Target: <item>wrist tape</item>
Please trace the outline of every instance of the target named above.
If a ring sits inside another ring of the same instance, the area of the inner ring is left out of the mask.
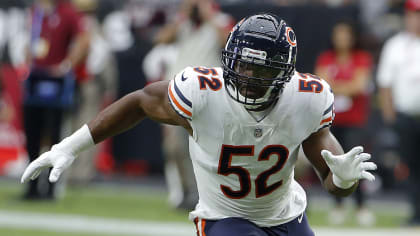
[[[58,149],[63,152],[76,156],[77,156],[83,151],[95,145],[95,144],[89,129],[87,125],[85,124],[78,130],[71,135],[62,140],[61,142],[53,146],[52,149]]]

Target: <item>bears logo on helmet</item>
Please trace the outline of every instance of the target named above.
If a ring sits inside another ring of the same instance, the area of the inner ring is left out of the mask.
[[[296,36],[292,28],[290,27],[286,27],[286,36],[287,40],[291,46],[295,46],[297,45]]]

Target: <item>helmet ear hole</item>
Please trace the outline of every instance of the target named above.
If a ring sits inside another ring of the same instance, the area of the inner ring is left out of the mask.
[[[261,106],[272,103],[278,98],[279,94],[287,82],[289,82],[294,72],[297,52],[297,41],[293,29],[285,23],[287,22],[272,14],[257,14],[244,19],[235,26],[229,36],[224,50],[222,52],[222,62],[224,73],[225,86],[230,96],[236,101],[246,105],[257,106]],[[240,64],[241,68],[234,68]]]

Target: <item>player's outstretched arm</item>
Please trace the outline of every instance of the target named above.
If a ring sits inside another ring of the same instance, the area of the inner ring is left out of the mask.
[[[157,82],[150,85],[141,90],[136,91],[127,95],[109,106],[97,115],[97,117],[71,135],[52,147],[50,151],[44,153],[27,167],[21,179],[22,183],[30,179],[35,179],[40,174],[42,170],[49,167],[53,167],[49,179],[52,182],[56,182],[63,171],[70,166],[79,153],[109,137],[116,135],[129,129],[137,124],[146,117],[164,123],[183,126],[191,133],[191,128],[185,119],[176,114],[170,104],[167,96],[168,86],[169,82],[165,81],[163,82]]]
[[[327,127],[313,134],[302,143],[303,151],[316,170],[323,183],[324,187],[331,193],[337,196],[348,196],[355,190],[360,179],[367,179],[371,181],[375,179],[373,175],[367,171],[374,170],[377,168],[375,163],[371,162],[366,162],[371,156],[367,153],[363,153],[363,147],[355,147],[348,152],[344,154],[342,147],[331,133]]]
[[[175,112],[170,104],[167,93],[168,93],[169,80],[160,82],[153,83],[141,90],[139,90],[129,94],[112,104],[97,115],[96,118],[88,123],[94,142],[98,143],[109,137],[114,136],[131,128],[137,124],[146,117],[161,123],[183,126],[191,133],[192,132],[189,123]]]

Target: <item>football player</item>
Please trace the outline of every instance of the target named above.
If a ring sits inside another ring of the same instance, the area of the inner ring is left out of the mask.
[[[124,97],[108,107],[90,122],[43,154],[29,165],[22,176],[21,182],[36,178],[45,167],[53,167],[49,179],[53,183],[82,151],[106,139],[129,129],[147,117],[156,121],[184,127],[189,133],[189,147],[200,198],[196,207],[190,214],[190,219],[196,223],[198,236],[295,235],[314,235],[305,217],[306,199],[304,190],[294,179],[294,167],[300,145],[317,172],[325,188],[331,193],[338,196],[347,196],[354,191],[360,179],[374,180],[374,176],[368,171],[376,169],[376,164],[367,161],[371,157],[360,147],[355,147],[346,154],[329,130],[334,115],[333,94],[328,84],[316,76],[295,71],[297,43],[293,29],[283,20],[272,14],[257,14],[243,19],[232,29],[222,54],[223,68],[186,68],[168,82],[157,82]]]

